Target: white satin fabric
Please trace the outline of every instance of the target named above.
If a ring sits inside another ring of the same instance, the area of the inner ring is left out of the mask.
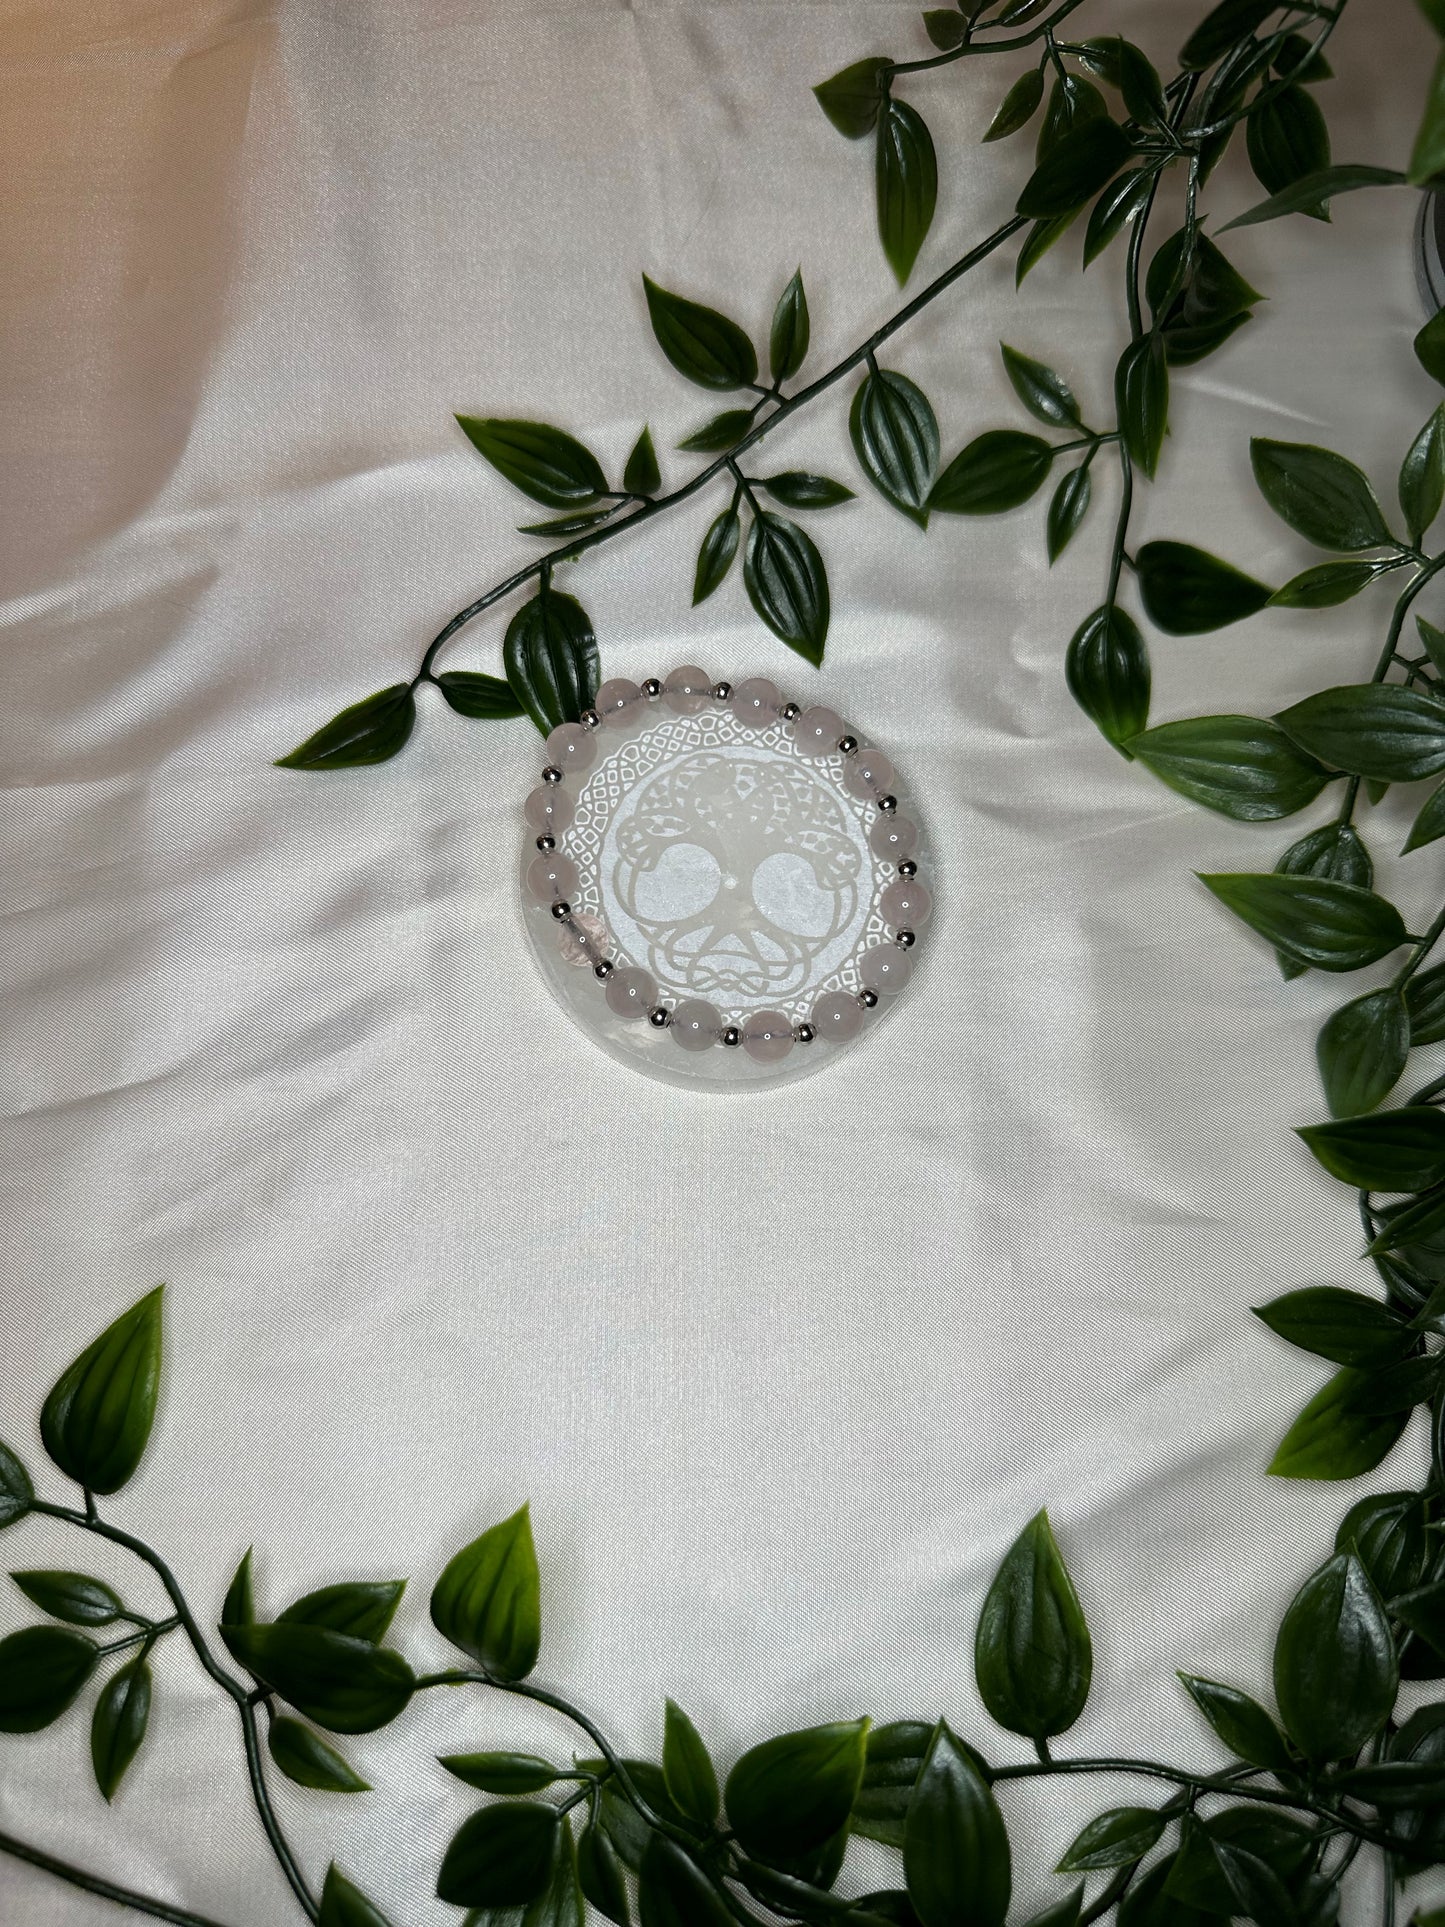
[[[255,1542],[263,1611],[339,1577],[411,1575],[396,1638],[419,1665],[446,1663],[425,1611],[430,1579],[461,1542],[530,1498],[545,1577],[544,1679],[577,1696],[628,1749],[657,1751],[664,1694],[688,1706],[723,1762],[781,1725],[940,1714],[997,1759],[1021,1756],[977,1702],[970,1649],[982,1588],[1017,1529],[1047,1503],[1094,1627],[1097,1685],[1067,1749],[1219,1758],[1173,1679],[1176,1665],[1266,1691],[1274,1622],[1358,1491],[1267,1481],[1263,1464],[1322,1371],[1269,1336],[1247,1309],[1290,1286],[1360,1278],[1353,1208],[1289,1130],[1321,1114],[1311,1039],[1343,987],[1313,975],[1291,986],[1191,872],[1268,866],[1301,825],[1247,830],[1193,809],[1105,747],[1064,690],[1063,645],[1099,596],[1113,485],[1065,560],[1045,566],[1041,508],[919,532],[871,497],[809,521],[830,564],[836,609],[818,693],[894,748],[929,807],[939,905],[914,995],[880,1040],[792,1090],[704,1099],[629,1075],[584,1042],[537,981],[514,901],[514,814],[538,759],[529,726],[468,724],[427,699],[412,746],[386,767],[317,777],[269,764],[344,703],[404,676],[450,613],[535,550],[513,525],[537,515],[466,447],[452,410],[544,417],[582,433],[616,471],[645,419],[664,452],[710,411],[650,343],[640,273],[730,309],[762,339],[775,295],[802,262],[821,370],[899,305],[873,231],[870,158],[827,128],[807,88],[856,56],[928,53],[914,5],[797,0],[2,0],[3,735],[4,1265],[0,1432],[59,1499],[35,1426],[44,1390],[103,1322],[167,1279],[167,1383],[148,1459],[105,1514],[168,1552],[206,1624],[242,1551]],[[1271,581],[1317,558],[1264,510],[1248,476],[1250,434],[1323,440],[1366,464],[1388,500],[1400,454],[1438,395],[1413,359],[1412,195],[1365,193],[1339,201],[1332,228],[1299,219],[1230,236],[1230,253],[1270,300],[1222,354],[1175,379],[1172,441],[1135,533],[1198,540]],[[43,1736],[0,1741],[0,1826],[237,1927],[292,1918],[246,1799],[233,1713],[174,1640],[161,1651],[151,1737],[111,1810],[92,1785],[80,1708]],[[556,1722],[451,1693],[346,1748],[378,1790],[348,1801],[278,1786],[276,1800],[312,1873],[334,1855],[402,1927],[457,1918],[430,1897],[441,1848],[472,1801],[433,1761],[449,1749],[571,1743]],[[1114,256],[1081,279],[1073,236],[1014,295],[1011,259],[995,259],[927,312],[884,356],[934,395],[950,452],[984,426],[1027,426],[1001,375],[999,339],[1059,365],[1100,420],[1122,336]],[[636,678],[694,658],[720,675],[808,676],[753,619],[737,581],[691,611],[691,560],[722,491],[567,572],[595,618],[607,670]],[[1269,614],[1216,637],[1156,642],[1155,719],[1280,705],[1368,671],[1385,617],[1370,597],[1329,615]],[[1004,218],[1028,164],[1026,141],[978,146],[1016,60],[912,83],[943,153],[940,205],[917,285]],[[1401,162],[1432,46],[1409,0],[1356,0],[1325,93],[1338,159]],[[1047,1871],[1081,1821],[1137,1782],[1007,1795],[1019,1850],[1017,1918],[1061,1891]],[[133,1561],[40,1522],[4,1537],[5,1565],[92,1570],[154,1610],[160,1594]],[[806,465],[852,479],[843,389],[769,442],[758,469]],[[108,1907],[0,1860],[0,1915],[25,1927],[90,1927]],[[1192,0],[1119,0],[1086,16],[1168,59],[1201,8]],[[460,637],[451,664],[496,669],[504,611]],[[1239,156],[1210,190],[1218,221],[1259,196]],[[1427,913],[1434,863],[1417,857],[1399,885],[1407,919]],[[1412,1440],[1371,1485],[1408,1484],[1424,1461]],[[1382,858],[1403,839],[1404,801],[1377,826]],[[0,1627],[35,1618],[12,1590]]]

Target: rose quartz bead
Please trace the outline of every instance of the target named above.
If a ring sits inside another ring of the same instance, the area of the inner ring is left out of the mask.
[[[609,1008],[620,1017],[628,1019],[643,1019],[657,999],[657,984],[651,974],[641,969],[628,967],[613,972],[607,979],[605,994]]]
[[[855,1037],[863,1025],[864,1011],[857,999],[844,993],[832,992],[824,995],[817,1000],[811,1015],[811,1021],[818,1037],[825,1040],[841,1042]]]
[[[763,728],[776,720],[782,708],[782,695],[776,684],[765,678],[755,678],[741,682],[734,690],[729,704],[736,721],[751,727]]]
[[[576,864],[569,858],[558,852],[539,854],[530,864],[527,871],[527,885],[531,894],[538,902],[546,904],[559,900],[570,900],[578,888],[579,876]]]
[[[560,951],[565,961],[571,964],[593,966],[609,957],[611,949],[610,933],[601,918],[590,912],[580,912],[559,926],[558,939]]]
[[[591,732],[578,723],[565,722],[552,730],[546,740],[547,757],[550,764],[563,771],[564,775],[583,774],[591,768],[596,759],[597,750]]]
[[[639,717],[644,700],[640,687],[636,683],[624,678],[607,680],[599,687],[594,705],[604,725],[619,729],[629,726]]]
[[[701,999],[687,999],[679,1003],[673,1011],[669,1029],[674,1040],[682,1048],[690,1052],[701,1052],[709,1049],[716,1043],[722,1027],[722,1015],[715,1006]]]
[[[873,800],[889,793],[894,774],[893,766],[887,757],[873,748],[860,748],[844,765],[844,784],[854,796],[864,800]]]
[[[915,823],[895,813],[881,817],[872,827],[869,837],[870,846],[875,856],[885,861],[898,862],[912,855],[917,843],[919,833]]]
[[[759,1062],[776,1062],[788,1054],[794,1043],[791,1020],[784,1014],[774,1011],[764,1011],[751,1014],[742,1025],[742,1044],[749,1055]]]
[[[564,832],[571,822],[574,814],[573,799],[556,784],[539,786],[529,793],[524,805],[524,812],[527,822],[536,830],[556,836]]]
[[[932,898],[929,890],[915,878],[907,879],[900,878],[889,885],[881,895],[879,907],[884,920],[892,929],[919,929],[929,920],[932,908]]]
[[[705,671],[695,665],[685,665],[671,671],[663,680],[663,700],[673,712],[682,715],[691,715],[701,710],[710,697],[712,684]]]
[[[867,951],[860,964],[860,973],[864,986],[881,996],[899,993],[908,983],[912,970],[912,960],[910,952],[891,944],[882,944]]]
[[[798,745],[808,754],[826,756],[835,753],[839,741],[846,732],[842,718],[831,709],[824,706],[813,706],[806,710],[795,724]]]

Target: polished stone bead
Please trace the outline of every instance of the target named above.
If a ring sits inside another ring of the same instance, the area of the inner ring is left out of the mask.
[[[869,842],[874,855],[883,860],[895,862],[910,855],[916,846],[919,834],[916,824],[896,812],[879,818],[870,831]]]
[[[879,904],[880,913],[889,927],[895,930],[907,928],[916,930],[926,923],[932,911],[932,897],[926,887],[914,879],[900,879],[890,884],[883,892]]]
[[[592,732],[575,722],[564,722],[552,730],[545,741],[549,762],[569,776],[581,775],[590,770],[596,759],[597,749]]]
[[[527,870],[527,884],[530,894],[540,903],[548,904],[572,898],[579,885],[579,874],[576,864],[564,854],[553,852],[540,855],[533,859]]]
[[[817,1037],[829,1041],[841,1042],[856,1036],[863,1026],[864,1014],[855,997],[839,992],[829,992],[820,997],[812,1008],[811,1021]]]
[[[860,963],[860,975],[864,986],[881,996],[895,994],[906,986],[912,973],[913,961],[910,953],[889,943],[867,950]]]
[[[615,970],[607,980],[605,994],[608,1006],[616,1016],[628,1019],[644,1019],[657,1000],[657,985],[650,973],[638,968],[628,967]]]
[[[592,912],[575,912],[558,935],[559,950],[569,964],[595,966],[607,958],[611,945],[610,933],[602,919]]]
[[[751,678],[737,685],[733,690],[730,705],[733,716],[739,722],[750,727],[763,728],[778,720],[782,706],[782,695],[776,684],[765,678]]]
[[[687,1052],[700,1052],[708,1050],[717,1042],[723,1027],[721,1014],[715,1006],[701,999],[687,999],[680,1002],[672,1012],[671,1030],[675,1042]]]
[[[603,724],[609,728],[620,729],[629,727],[638,720],[645,699],[639,684],[624,678],[615,678],[602,683],[597,692],[595,706]]]
[[[574,812],[573,798],[558,786],[541,785],[529,793],[524,806],[524,813],[529,824],[540,832],[554,836],[560,836],[571,823]]]
[[[775,1011],[754,1012],[746,1018],[742,1027],[743,1048],[757,1061],[767,1063],[779,1061],[791,1051],[794,1042],[792,1021],[783,1013]]]
[[[845,764],[844,781],[849,792],[863,801],[872,801],[887,793],[894,777],[893,767],[888,758],[874,748],[862,748]]]
[[[710,699],[713,683],[705,671],[695,665],[684,665],[671,671],[663,680],[663,700],[668,708],[678,715],[690,715],[698,713]]]
[[[822,706],[813,706],[804,711],[796,722],[796,736],[799,746],[807,753],[818,756],[833,755],[844,732],[843,720],[832,709]]]

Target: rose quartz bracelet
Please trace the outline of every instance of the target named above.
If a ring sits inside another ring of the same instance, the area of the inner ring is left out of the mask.
[[[550,731],[541,783],[527,798],[523,809],[539,852],[527,868],[526,887],[536,902],[550,907],[564,952],[571,960],[590,964],[614,1016],[645,1021],[689,1052],[739,1047],[760,1063],[774,1062],[815,1039],[848,1040],[857,1034],[870,1011],[905,987],[912,972],[912,949],[933,908],[929,892],[918,878],[916,825],[900,813],[892,790],[893,766],[879,751],[860,744],[833,710],[819,705],[803,710],[767,679],[715,683],[699,668],[687,664],[660,680],[609,680],[598,689],[595,707]],[[586,777],[597,759],[597,731],[630,727],[646,704],[660,702],[679,715],[696,714],[710,703],[728,706],[736,722],[760,729],[779,722],[793,730],[800,750],[812,758],[843,757],[841,782],[857,801],[874,804],[878,813],[867,838],[875,858],[896,868],[896,876],[881,892],[877,909],[892,938],[863,950],[858,964],[859,992],[828,991],[816,999],[806,1021],[795,1022],[784,1012],[765,1009],[743,1014],[740,1022],[729,1023],[715,1005],[696,997],[665,1005],[651,972],[612,961],[613,938],[600,917],[573,908],[581,880],[577,864],[562,847],[575,810],[567,780]]]

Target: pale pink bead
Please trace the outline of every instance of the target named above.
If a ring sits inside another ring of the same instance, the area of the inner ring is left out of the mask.
[[[762,1062],[775,1062],[786,1056],[793,1046],[793,1032],[791,1020],[784,1014],[776,1011],[763,1011],[752,1014],[745,1019],[742,1028],[742,1047],[756,1060]]]
[[[842,718],[831,709],[824,706],[812,706],[801,715],[795,725],[797,741],[805,752],[819,756],[831,755],[836,751],[838,743],[846,732]]]
[[[590,770],[596,759],[597,750],[591,732],[578,723],[564,722],[552,730],[545,741],[548,762],[566,775],[581,774]]]
[[[546,904],[559,900],[570,900],[578,888],[579,876],[576,864],[569,858],[559,852],[539,854],[528,867],[527,884],[531,895],[539,902]]]
[[[663,700],[673,712],[682,715],[691,715],[701,710],[710,697],[712,684],[705,671],[695,665],[684,665],[671,671],[663,681]]]
[[[676,1043],[688,1052],[700,1052],[708,1050],[716,1043],[722,1027],[721,1014],[715,1006],[701,999],[687,999],[679,1003],[673,1011],[670,1032]]]
[[[912,970],[912,958],[910,952],[892,944],[882,944],[867,951],[860,964],[860,974],[864,986],[881,996],[899,993],[908,983]]]
[[[619,729],[629,726],[639,717],[644,700],[641,689],[636,683],[624,678],[607,680],[599,687],[594,705],[604,725]]]
[[[730,706],[736,720],[748,726],[762,728],[776,721],[782,706],[782,695],[776,684],[765,678],[753,678],[740,683],[733,691]]]
[[[527,822],[537,831],[558,836],[571,824],[574,812],[573,799],[555,783],[539,786],[529,793],[524,805],[524,812]]]
[[[605,993],[609,1008],[620,1017],[628,1019],[643,1019],[657,999],[657,984],[651,974],[641,969],[628,967],[613,972],[607,979]]]
[[[832,991],[821,996],[813,1007],[810,1020],[819,1039],[842,1042],[856,1036],[864,1021],[864,1011],[855,997]]]
[[[558,938],[560,951],[565,961],[571,964],[593,966],[609,957],[611,949],[610,933],[602,919],[591,912],[580,912],[559,926]]]
[[[879,907],[884,921],[893,929],[919,929],[928,921],[932,910],[932,897],[928,889],[915,878],[909,879],[900,878],[889,885],[881,895]]]
[[[874,855],[885,861],[900,862],[912,854],[918,841],[918,828],[911,820],[894,813],[879,818],[870,831],[869,842]]]
[[[844,765],[844,783],[853,795],[863,800],[872,800],[889,793],[894,774],[893,766],[888,758],[874,748],[860,748]]]

